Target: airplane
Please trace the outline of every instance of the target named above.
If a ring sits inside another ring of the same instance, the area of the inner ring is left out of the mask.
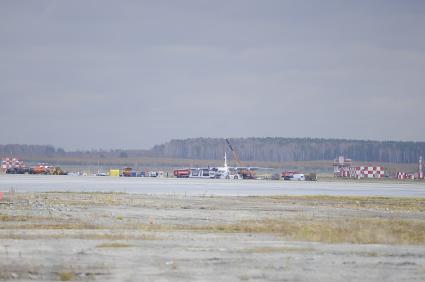
[[[235,167],[229,167],[227,163],[227,155],[225,151],[224,156],[224,166],[222,167],[215,167],[210,170],[214,172],[214,178],[225,179],[243,179],[243,175],[239,173],[238,169]]]
[[[228,139],[225,138],[226,143],[232,152],[234,160],[237,162],[238,166],[229,166],[227,160],[227,154],[225,149],[224,156],[224,166],[218,167],[180,169],[174,171],[174,176],[182,178],[205,178],[228,179],[257,179],[256,171],[261,170],[270,170],[271,168],[244,166],[243,166],[235,150]]]
[[[238,165],[238,166],[234,168],[243,179],[256,179],[256,171],[261,170],[268,170],[271,168],[255,167],[247,166],[243,166],[236,151],[230,142],[229,138],[225,138],[225,141],[232,153],[234,159]]]

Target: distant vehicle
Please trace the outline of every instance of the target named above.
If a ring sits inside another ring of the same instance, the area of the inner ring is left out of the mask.
[[[176,169],[178,170],[174,170],[174,176],[178,178],[188,178],[190,176],[191,170],[189,169]]]
[[[31,174],[31,168],[25,167],[15,167],[13,168],[9,168],[5,170],[6,174]]]
[[[4,173],[15,174],[21,174],[27,172],[24,170],[28,168],[24,165],[24,162],[16,158],[11,158],[5,157],[7,158],[3,158],[1,164],[1,169]],[[6,171],[10,170],[9,171],[9,172]]]
[[[305,176],[305,180],[308,181],[317,181],[317,174],[315,173],[311,173],[306,175]]]
[[[68,174],[59,167],[49,167],[48,170],[48,174],[53,175],[65,175]]]
[[[192,168],[188,170],[190,171],[188,178],[214,178],[215,174],[213,171],[208,168]]]
[[[305,174],[293,171],[286,171],[281,173],[281,175],[284,180],[303,181],[317,181],[317,174],[315,173],[310,173],[306,175]]]
[[[137,176],[134,174],[136,174],[135,170],[133,173],[133,169],[130,167],[125,167],[122,173],[123,178],[124,177],[128,177]]]
[[[41,164],[37,165],[37,166],[33,168],[33,174],[48,174],[49,171],[48,170],[49,167],[47,165],[43,164]]]
[[[297,173],[299,174],[294,174],[286,180],[299,181],[305,181],[305,175],[303,174],[301,174]]]
[[[162,171],[149,171],[148,174],[149,177],[160,177],[158,178],[164,177],[164,172]]]
[[[298,172],[292,171],[286,171],[282,172],[282,175],[281,175],[284,180],[290,180],[292,179],[294,174],[299,174]]]
[[[271,177],[272,180],[280,180],[281,178],[280,174],[278,173],[274,173]]]

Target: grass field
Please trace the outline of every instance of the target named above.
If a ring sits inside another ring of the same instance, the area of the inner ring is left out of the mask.
[[[108,281],[139,281],[141,272],[146,281],[166,280],[181,281],[214,281],[221,280],[244,281],[275,281],[280,279],[303,281],[342,281],[348,276],[357,281],[370,281],[385,280],[390,275],[392,281],[409,280],[423,281],[425,277],[425,198],[304,196],[211,197],[109,193],[53,193],[16,193],[11,201],[8,194],[0,204],[0,280],[83,281],[97,280]]]

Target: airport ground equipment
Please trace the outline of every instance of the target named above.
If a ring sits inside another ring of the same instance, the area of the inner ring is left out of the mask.
[[[178,178],[188,178],[191,172],[191,170],[189,169],[176,169],[178,170],[174,170],[174,176]]]
[[[255,173],[255,171],[245,167],[243,165],[239,158],[239,157],[236,151],[228,138],[225,138],[226,143],[231,151],[234,159],[239,167],[240,168],[237,168],[239,174],[241,174],[243,179],[254,179],[256,178]]]
[[[48,174],[55,175],[66,175],[66,172],[64,171],[59,167],[49,167],[48,170]]]
[[[48,174],[48,166],[44,164],[39,164],[33,168],[33,174]]]
[[[120,176],[120,170],[118,169],[110,169],[109,174],[109,176],[118,177]]]
[[[124,177],[135,177],[137,176],[137,172],[136,171],[132,171],[134,170],[130,167],[126,167],[126,169],[125,167],[121,175]]]
[[[315,173],[310,173],[305,175],[305,180],[308,181],[317,181],[317,174]]]

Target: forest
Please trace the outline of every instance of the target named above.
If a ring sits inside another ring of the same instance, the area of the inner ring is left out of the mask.
[[[235,138],[229,139],[241,161],[250,162],[256,161],[265,162],[307,161],[326,160],[332,160],[340,155],[359,161],[395,163],[417,163],[419,156],[425,156],[425,142],[387,141],[305,138],[284,138],[280,137],[258,138]],[[100,149],[67,151],[61,148],[57,148],[52,145],[26,145],[16,144],[0,145],[0,156],[5,157],[16,157],[24,159],[62,158],[66,157],[90,159],[110,159],[141,158],[145,157],[154,158],[207,160],[219,160],[223,159],[224,152],[231,154],[229,147],[223,138],[191,138],[170,141],[147,150],[138,149],[128,150],[121,149],[111,150],[104,150]]]

